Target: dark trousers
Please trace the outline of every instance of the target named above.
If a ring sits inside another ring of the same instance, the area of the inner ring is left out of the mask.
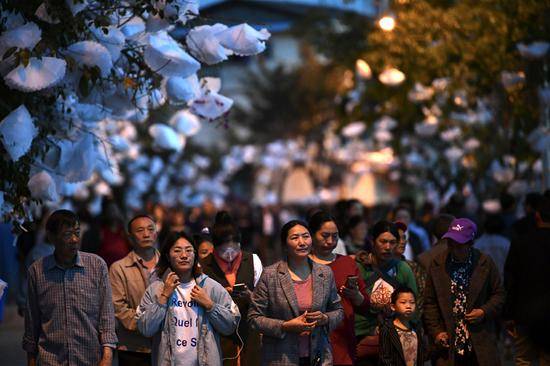
[[[148,353],[125,351],[117,350],[119,366],[151,366],[152,364],[151,359],[151,355],[152,354]]]
[[[300,357],[299,360],[299,366],[311,366],[310,359],[309,357]]]
[[[455,366],[478,366],[478,364],[476,356],[474,352],[469,352],[463,356],[456,354],[455,355]]]

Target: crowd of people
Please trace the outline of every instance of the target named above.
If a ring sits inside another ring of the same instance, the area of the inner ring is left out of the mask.
[[[500,212],[475,216],[465,210],[463,203],[456,195],[439,212],[426,203],[417,214],[413,201],[405,199],[387,212],[370,211],[355,200],[339,201],[335,206],[296,210],[267,209],[253,210],[242,204],[218,212],[213,206],[186,210],[152,205],[126,222],[113,199],[105,202],[100,220],[66,210],[46,212],[30,231],[18,237],[22,278],[18,296],[19,312],[26,318],[23,345],[30,365],[111,365],[116,356],[119,365],[243,366],[266,365],[405,365],[500,365],[502,343],[512,343],[516,365],[550,365],[550,343],[547,331],[550,318],[550,242],[550,192],[528,194],[524,201],[524,216],[516,218],[509,206],[511,197],[503,193]]]

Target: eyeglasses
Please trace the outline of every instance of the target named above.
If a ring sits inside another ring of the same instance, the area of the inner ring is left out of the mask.
[[[322,232],[320,235],[325,241],[331,238],[335,241],[337,241],[339,237],[339,236],[338,232],[334,233]]]

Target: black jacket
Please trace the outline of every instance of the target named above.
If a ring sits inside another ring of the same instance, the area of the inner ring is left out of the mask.
[[[379,365],[384,366],[406,366],[404,355],[400,339],[393,323],[393,318],[381,324],[379,335],[380,335],[379,343],[380,347],[379,352]],[[424,364],[424,358],[423,335],[422,328],[419,326],[413,328],[417,335],[418,344],[417,349],[417,360],[416,365],[420,366]]]

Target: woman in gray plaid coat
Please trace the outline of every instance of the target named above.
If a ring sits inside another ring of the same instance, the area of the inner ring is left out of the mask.
[[[312,243],[311,235],[306,224],[296,219],[284,225],[281,231],[281,240],[287,251],[287,260],[283,260],[265,268],[253,294],[248,316],[249,325],[262,334],[262,365],[279,366],[291,366],[332,365],[332,357],[328,334],[341,322],[344,314],[331,269],[326,266],[311,261],[308,257]]]

